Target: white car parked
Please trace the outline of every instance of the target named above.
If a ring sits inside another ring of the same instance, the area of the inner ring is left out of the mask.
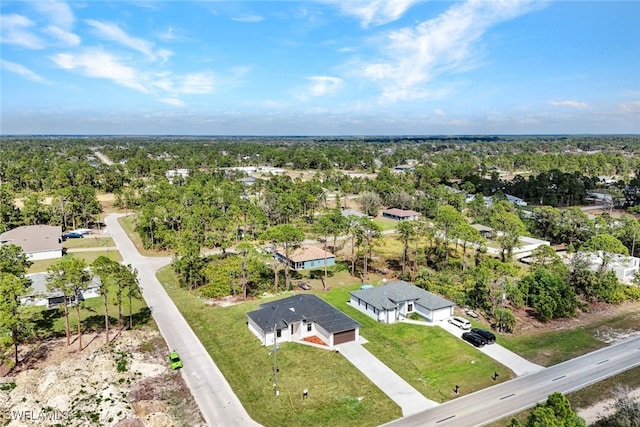
[[[456,316],[452,316],[448,321],[455,326],[463,330],[470,330],[471,328],[471,324],[468,320],[461,317]]]

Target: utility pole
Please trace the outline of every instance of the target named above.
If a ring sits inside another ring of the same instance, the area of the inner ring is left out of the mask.
[[[277,355],[277,351],[279,350],[279,346],[277,344],[277,325],[274,325],[274,346],[270,353],[273,353],[274,358],[273,361],[273,384],[275,397],[279,395],[278,384],[278,378]]]

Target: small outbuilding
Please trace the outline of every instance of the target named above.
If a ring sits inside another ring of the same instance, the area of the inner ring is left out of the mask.
[[[389,324],[394,323],[414,313],[418,314],[426,320],[431,322],[445,320],[453,315],[454,303],[444,298],[404,281],[396,281],[379,286],[350,292],[350,305],[380,322]]]
[[[360,324],[339,310],[313,294],[301,294],[260,305],[260,309],[247,313],[249,330],[261,341],[262,345],[267,346],[280,342],[300,341],[313,336],[318,337],[329,347],[344,343],[358,340]]]
[[[282,252],[278,251],[276,254],[276,258],[283,263],[288,263],[291,269],[296,270],[302,270],[327,266],[331,266],[335,264],[335,255],[314,246],[310,246],[304,245],[294,250],[288,257]]]

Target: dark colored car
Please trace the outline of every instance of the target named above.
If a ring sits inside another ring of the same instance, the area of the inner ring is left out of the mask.
[[[298,288],[299,287],[304,290],[311,290],[311,286],[306,282],[303,281],[298,284]]]
[[[483,337],[472,332],[466,332],[462,334],[462,338],[476,347],[483,347],[486,343],[485,339]]]
[[[495,343],[496,339],[495,335],[491,332],[490,331],[478,328],[473,328],[472,327],[471,332],[476,334],[484,338],[487,344],[491,344]]]

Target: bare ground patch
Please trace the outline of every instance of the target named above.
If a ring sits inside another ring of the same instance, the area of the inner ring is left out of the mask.
[[[36,426],[61,424],[68,426],[102,425],[107,426],[205,426],[200,413],[179,372],[170,370],[166,361],[167,347],[158,331],[146,330],[124,331],[107,346],[103,333],[87,334],[82,338],[86,346],[79,352],[75,343],[67,350],[64,339],[51,339],[31,348],[22,348],[21,356],[25,360],[5,377],[5,382],[14,382],[16,387],[6,387],[0,393],[0,409],[4,426]]]

